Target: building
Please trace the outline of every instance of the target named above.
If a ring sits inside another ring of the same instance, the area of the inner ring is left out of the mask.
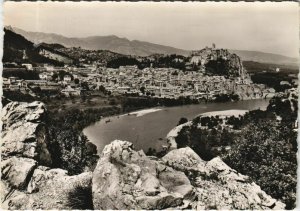
[[[69,86],[64,89],[60,92],[66,96],[80,96],[82,93],[82,89],[80,88],[76,88]]]
[[[65,83],[66,82],[71,82],[72,81],[72,77],[69,75],[65,75],[63,79]]]
[[[24,63],[25,64],[20,65],[24,67],[28,70],[33,70],[33,68],[32,64],[28,64]]]
[[[44,72],[39,74],[39,78],[42,80],[51,80],[52,78],[52,74],[48,72]]]

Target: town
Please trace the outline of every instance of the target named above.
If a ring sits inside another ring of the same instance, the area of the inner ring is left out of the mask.
[[[22,70],[38,74],[38,79],[34,80],[27,80],[14,77],[3,78],[3,90],[17,90],[25,92],[34,88],[47,91],[55,91],[66,96],[79,96],[94,92],[101,91],[111,95],[126,95],[176,99],[180,97],[187,97],[191,99],[202,100],[214,100],[217,96],[224,95],[235,95],[236,100],[271,98],[275,95],[275,90],[263,84],[254,84],[245,69],[242,65],[239,57],[234,54],[230,54],[227,50],[211,48],[207,47],[200,51],[191,53],[190,63],[200,65],[200,70],[196,71],[185,71],[170,67],[159,68],[150,66],[139,70],[137,65],[120,66],[117,68],[111,68],[104,65],[99,65],[98,61],[93,63],[82,61],[79,66],[73,65],[71,59],[63,53],[43,46],[38,46],[39,54],[56,61],[64,62],[64,66],[57,66],[45,63],[37,65],[26,63],[21,64],[18,68],[16,63],[4,63],[4,72],[18,70]],[[214,61],[220,58],[234,62],[236,70],[235,74],[208,74],[205,69],[205,65],[210,61]],[[27,57],[25,50],[23,53],[23,60]]]
[[[93,91],[104,89],[112,95],[125,94],[131,94],[151,96],[162,98],[168,98],[189,97],[193,99],[200,99],[204,98],[213,99],[214,96],[220,94],[237,94],[243,99],[270,98],[274,96],[275,90],[272,88],[267,88],[262,84],[253,84],[250,79],[243,81],[240,77],[232,78],[225,78],[225,76],[207,76],[202,73],[193,71],[185,72],[177,69],[169,68],[147,68],[140,70],[135,66],[122,66],[117,69],[109,68],[96,68],[92,66],[87,66],[86,68],[66,67],[63,68],[46,65],[30,71],[39,71],[39,80],[21,80],[15,77],[3,78],[3,88],[10,90],[22,90],[26,91],[30,87],[40,87],[41,90],[57,90],[67,96],[76,96],[83,95],[85,91],[89,90]],[[66,72],[63,78],[56,77],[60,71]],[[28,68],[29,64],[23,64],[24,68]],[[81,84],[88,84],[85,88]]]

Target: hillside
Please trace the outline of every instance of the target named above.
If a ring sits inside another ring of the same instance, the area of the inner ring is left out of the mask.
[[[13,62],[20,63],[29,62],[34,64],[35,63],[49,63],[57,65],[62,65],[62,63],[45,57],[39,54],[37,47],[31,42],[22,36],[10,30],[5,28],[4,30],[5,34],[4,35],[4,39],[3,62]]]
[[[281,55],[269,53],[262,52],[256,51],[236,50],[229,50],[229,51],[238,55],[245,61],[252,61],[262,63],[268,63],[286,65],[298,66],[298,62],[297,58],[293,58]]]

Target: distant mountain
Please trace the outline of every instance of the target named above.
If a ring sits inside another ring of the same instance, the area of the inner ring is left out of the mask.
[[[37,43],[59,44],[68,47],[80,47],[84,49],[95,50],[107,50],[121,54],[129,55],[144,56],[148,56],[152,54],[176,54],[185,56],[189,55],[191,51],[176,48],[172,47],[145,42],[136,40],[131,41],[125,38],[120,38],[114,35],[108,36],[95,36],[83,38],[71,38],[56,34],[52,33],[34,32],[30,32],[14,27],[9,26],[12,30],[19,34],[20,34],[32,42]],[[236,50],[229,50],[230,52],[235,53],[242,58],[243,61],[251,61],[263,63],[268,63],[286,65],[290,65],[297,66],[298,62],[297,58],[293,58],[281,55],[256,51]]]
[[[33,32],[29,32],[18,28],[12,27],[13,31],[24,36],[29,40],[35,43],[42,43],[42,42],[50,44],[57,43],[62,45],[66,47],[79,47],[90,50],[107,50],[122,54],[129,55],[148,56],[152,54],[171,54],[188,55],[189,51],[184,50],[162,45],[155,44],[136,40],[131,41],[125,38],[120,38],[114,35],[108,36],[95,36],[83,38],[71,38],[56,34],[52,33]]]
[[[245,61],[251,61],[263,63],[267,63],[278,64],[287,65],[298,66],[298,59],[276,54],[262,52],[256,51],[236,50],[229,50],[229,51],[238,55]]]

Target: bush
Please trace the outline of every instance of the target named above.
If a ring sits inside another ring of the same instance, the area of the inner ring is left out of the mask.
[[[286,209],[291,209],[295,207],[297,176],[297,160],[296,156],[297,150],[296,143],[297,135],[291,128],[285,125],[277,126],[275,122],[271,120],[262,120],[258,122],[251,123],[245,127],[240,135],[236,138],[231,151],[225,158],[225,162],[240,173],[248,175],[268,194],[275,198],[283,201],[287,205]]]
[[[177,125],[180,125],[188,122],[188,119],[184,117],[182,117],[179,121]]]
[[[92,188],[90,187],[84,187],[78,184],[76,184],[74,190],[68,193],[68,196],[67,201],[68,199],[67,206],[68,206],[72,209],[81,210],[92,210],[94,209],[93,205],[92,194]]]

